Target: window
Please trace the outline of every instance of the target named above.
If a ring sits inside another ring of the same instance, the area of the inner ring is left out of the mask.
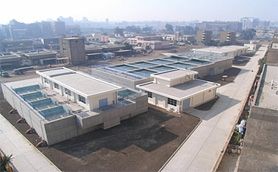
[[[48,79],[44,78],[44,82],[47,83],[49,83]]]
[[[54,88],[59,89],[59,85],[56,83],[54,83]]]
[[[149,98],[152,98],[152,92],[147,92]]]
[[[71,95],[71,91],[66,88],[65,89],[65,94],[69,95],[70,97]]]
[[[85,104],[86,104],[86,102],[85,97],[78,95],[78,97],[79,101]]]
[[[177,100],[172,99],[168,98],[168,104],[175,106],[177,105]]]

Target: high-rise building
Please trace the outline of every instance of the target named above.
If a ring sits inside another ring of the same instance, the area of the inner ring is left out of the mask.
[[[241,18],[242,28],[244,30],[252,28],[256,28],[259,24],[259,19],[257,18],[247,17],[243,17],[245,18]]]
[[[176,31],[178,32],[175,32],[175,41],[179,41],[180,37],[180,32]]]
[[[8,28],[10,39],[14,40],[27,39],[30,37],[28,34],[27,28],[25,23],[21,23],[15,20],[11,20],[8,25]]]
[[[41,31],[42,29],[42,34],[44,38],[51,37],[53,37],[53,33],[52,26],[51,22],[41,22],[40,25]]]
[[[236,36],[235,32],[229,31],[223,31],[222,33],[221,31],[220,39],[220,43],[224,43],[226,42],[230,44],[235,44],[236,42]]]
[[[65,22],[61,21],[57,20],[59,21],[56,21],[52,22],[52,30],[54,34],[54,35],[59,36],[61,36],[65,35],[66,31],[66,29]]]
[[[206,44],[210,42],[211,40],[212,35],[212,31],[208,30],[198,30],[197,32],[196,39],[197,43],[204,43]]]
[[[4,51],[2,39],[0,37],[0,52],[3,52]]]
[[[74,65],[80,64],[85,62],[85,49],[84,38],[78,37],[71,37],[67,38],[60,38],[60,51],[61,57],[68,57],[71,64]]]
[[[30,23],[32,24],[27,24],[27,27],[29,35],[33,38],[39,38],[43,36],[42,31],[40,25],[40,23]]]

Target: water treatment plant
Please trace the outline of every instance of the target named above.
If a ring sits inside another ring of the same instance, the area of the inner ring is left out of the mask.
[[[92,75],[102,78],[109,81],[114,82],[127,87],[131,88],[136,89],[136,85],[146,82],[152,81],[151,75],[157,73],[170,71],[178,69],[190,69],[198,72],[198,77],[201,78],[207,75],[214,75],[222,73],[228,69],[232,66],[233,57],[224,55],[211,53],[206,53],[188,52],[172,55],[174,54],[169,54],[169,57],[158,58],[156,59],[145,60],[123,64],[96,68],[92,68]]]
[[[120,124],[121,120],[127,119],[147,111],[148,107],[147,96],[134,91],[128,90],[121,87],[92,77],[88,75],[65,68],[55,68],[36,71],[39,76],[39,78],[13,82],[2,84],[3,93],[5,98],[13,108],[17,110],[20,115],[39,136],[50,145],[91,131],[100,128],[107,129]]]

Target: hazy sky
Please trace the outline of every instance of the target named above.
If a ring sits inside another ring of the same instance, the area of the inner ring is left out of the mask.
[[[278,5],[278,0],[42,0],[1,0],[0,17],[0,23],[7,24],[10,20],[15,19],[21,22],[32,23],[32,22],[45,20],[49,18],[56,19],[60,16],[67,17],[72,16],[75,20],[79,20],[86,16],[89,20],[98,21],[103,21],[107,18],[111,21],[141,21],[150,20],[173,21],[188,21],[192,20],[209,21],[219,20],[226,21],[238,21],[243,17],[255,17],[263,20],[278,21],[277,9]]]

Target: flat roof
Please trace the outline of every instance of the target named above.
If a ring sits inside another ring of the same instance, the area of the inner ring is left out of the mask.
[[[185,99],[202,92],[208,90],[216,88],[220,86],[220,84],[215,83],[197,79],[190,81],[177,85],[170,87],[160,84],[156,84],[152,82],[147,83],[138,85],[136,87],[143,90],[147,91],[164,96],[170,98],[180,101]]]
[[[241,46],[236,46],[232,45],[234,46],[230,46],[216,47],[207,47],[199,49],[193,49],[193,51],[201,52],[205,52],[220,53],[224,53],[238,50],[243,49],[247,49],[247,47]]]
[[[70,40],[83,39],[85,38],[82,37],[67,37],[62,39]]]
[[[153,74],[151,74],[151,77],[157,78],[165,80],[169,80],[176,79],[187,76],[187,75],[191,75],[194,74],[192,75],[198,74],[198,72],[191,70],[180,69],[176,70],[165,72]]]
[[[260,87],[262,88],[258,96],[258,106],[264,108],[273,109],[278,110],[278,106],[277,102],[278,98],[278,88],[277,90],[278,84],[278,66],[272,66],[266,65],[265,68],[265,73],[263,77],[264,77],[262,83],[263,83]]]
[[[37,74],[52,80],[52,81],[79,94],[86,96],[94,96],[103,94],[111,92],[115,92],[122,89],[122,87],[117,86],[113,84],[103,81],[82,73],[78,72],[65,68],[56,68],[52,69],[37,71]]]

